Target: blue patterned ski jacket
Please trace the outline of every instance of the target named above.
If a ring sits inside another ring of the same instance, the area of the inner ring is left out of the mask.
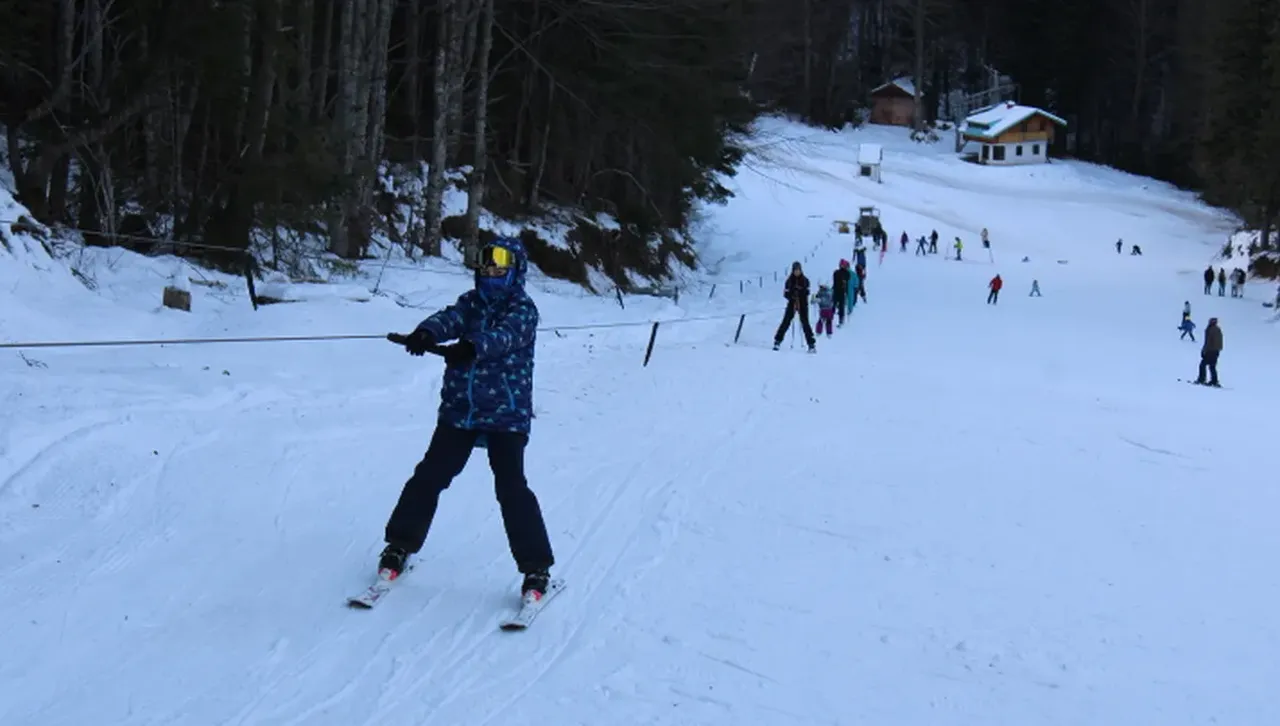
[[[501,238],[493,243],[512,251],[518,261],[509,289],[499,293],[482,291],[477,277],[477,288],[462,294],[454,304],[427,318],[418,327],[431,333],[439,344],[463,338],[476,347],[476,361],[463,366],[447,366],[443,380],[438,421],[442,425],[484,432],[508,432],[529,433],[533,416],[532,394],[535,342],[539,316],[536,305],[523,288],[528,265],[524,246],[516,239]]]

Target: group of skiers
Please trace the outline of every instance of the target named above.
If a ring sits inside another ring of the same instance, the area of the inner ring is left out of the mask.
[[[1204,288],[1204,295],[1210,295],[1213,284],[1216,280],[1218,284],[1218,296],[1225,296],[1228,279],[1231,283],[1231,298],[1243,297],[1244,286],[1247,280],[1247,273],[1241,268],[1237,267],[1233,269],[1229,276],[1225,268],[1220,268],[1215,275],[1212,264],[1205,269],[1203,274]]]
[[[856,307],[858,299],[866,302],[865,281],[866,277],[865,264],[861,263],[852,265],[847,259],[842,259],[833,274],[831,286],[821,282],[812,300],[819,312],[817,334],[831,338],[835,327],[842,327],[848,314]],[[796,261],[792,265],[791,270],[784,285],[784,298],[787,302],[782,320],[775,334],[773,349],[778,350],[793,322],[798,318],[809,352],[816,353],[816,337],[809,318],[811,284],[800,262]]]

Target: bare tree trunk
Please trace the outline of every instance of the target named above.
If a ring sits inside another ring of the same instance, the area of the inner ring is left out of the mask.
[[[924,128],[924,112],[922,92],[924,82],[925,54],[925,37],[927,6],[927,0],[916,0],[914,18],[914,47],[915,51],[913,89],[914,96],[913,129],[917,132],[922,132]]]
[[[803,0],[803,30],[804,34],[803,51],[804,55],[803,62],[803,74],[804,114],[805,118],[810,118],[813,110],[812,65],[812,0]]]
[[[309,108],[313,96],[312,87],[316,67],[313,61],[313,48],[315,32],[315,0],[296,0],[298,4],[297,11],[297,26],[296,30],[298,58],[296,64],[298,75],[298,85],[295,92],[302,108]]]
[[[446,165],[455,163],[460,160],[461,137],[465,82],[470,61],[466,53],[474,43],[474,15],[471,11],[471,5],[477,0],[453,0],[449,23],[451,27],[447,63],[449,70],[447,126]]]
[[[529,194],[529,205],[530,211],[536,211],[540,203],[540,197],[541,183],[546,169],[552,124],[556,84],[548,81],[548,95],[544,127],[539,145],[535,171]]]
[[[369,52],[372,56],[370,78],[369,128],[368,155],[371,162],[376,165],[382,160],[385,148],[385,133],[387,102],[390,34],[396,0],[376,0],[378,9],[373,26]]]
[[[422,0],[406,0],[405,9],[407,16],[405,39],[405,82],[407,89],[407,103],[411,116],[410,158],[416,161],[421,158],[419,145],[421,140],[420,116],[421,64]]]
[[[329,101],[328,94],[328,87],[332,63],[334,37],[335,14],[344,11],[339,5],[349,5],[349,0],[330,0],[324,4],[327,6],[323,27],[321,53],[320,61],[315,67],[318,76],[314,79],[314,95],[310,115],[311,121],[318,121],[323,118]]]
[[[75,47],[76,13],[75,0],[59,0],[59,36],[57,42],[59,80],[56,95],[61,95],[61,102],[56,110],[65,117],[70,111],[70,100]],[[65,221],[68,217],[68,194],[70,179],[70,168],[71,154],[63,154],[55,166],[49,183],[49,215],[52,220]]]
[[[450,35],[450,24],[447,20],[455,10],[453,6],[460,0],[441,0],[441,4],[437,29],[433,92],[434,96],[434,109],[431,160],[428,175],[424,215],[425,237],[424,243],[428,255],[438,256],[442,255],[441,236],[442,205],[445,183],[445,168],[447,161],[447,124],[449,108],[448,97],[450,83],[449,74],[450,70],[447,66]]]
[[[473,170],[468,190],[467,221],[466,237],[464,241],[464,257],[472,267],[478,262],[479,242],[479,216],[486,192],[486,174],[488,166],[487,145],[487,131],[489,96],[488,78],[494,19],[494,0],[481,0],[480,41],[477,72],[478,82],[475,109],[475,130]]]

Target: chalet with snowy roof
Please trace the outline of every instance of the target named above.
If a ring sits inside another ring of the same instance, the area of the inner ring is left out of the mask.
[[[1044,163],[1048,162],[1048,150],[1054,139],[1057,126],[1067,126],[1065,120],[1039,108],[1006,102],[982,110],[967,117],[961,134],[965,142],[973,142],[979,145],[978,161],[983,164],[1002,165]]]
[[[903,126],[912,126],[915,112],[915,88],[912,78],[902,77],[877,87],[870,92],[871,108],[870,123],[877,124]]]

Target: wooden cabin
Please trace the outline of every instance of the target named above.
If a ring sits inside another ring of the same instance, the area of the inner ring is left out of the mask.
[[[870,123],[877,124],[909,127],[913,125],[915,109],[915,88],[912,79],[903,77],[877,87],[870,92],[871,108]]]
[[[1005,102],[977,112],[966,118],[962,132],[963,141],[977,143],[980,147],[978,159],[981,164],[1004,165],[1047,163],[1049,159],[1049,148],[1055,137],[1057,127],[1068,125],[1065,120],[1042,109]]]

